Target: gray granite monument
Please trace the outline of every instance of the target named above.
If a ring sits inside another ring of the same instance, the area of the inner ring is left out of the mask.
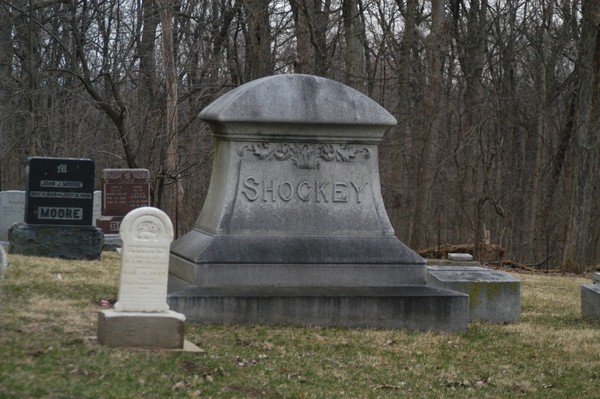
[[[208,196],[193,230],[174,242],[171,247],[168,301],[172,309],[185,314],[188,320],[203,323],[277,323],[330,326],[402,328],[424,330],[464,331],[468,321],[468,298],[465,294],[426,285],[426,261],[396,238],[384,207],[380,189],[377,146],[387,129],[397,123],[391,114],[366,96],[338,82],[310,75],[280,75],[263,78],[240,86],[210,104],[199,116],[211,126],[215,140],[215,156]]]
[[[0,242],[8,242],[8,231],[12,224],[17,223],[23,223],[25,216],[25,204],[26,192],[18,190],[10,190],[6,191],[0,191]],[[101,191],[94,191],[93,196],[93,220],[95,220],[101,216]]]
[[[25,197],[24,223],[13,224],[9,229],[8,238],[11,252],[18,254],[76,259],[100,259],[104,237],[101,230],[92,225],[94,209],[94,161],[87,159],[39,157],[28,157],[26,170],[27,182]]]

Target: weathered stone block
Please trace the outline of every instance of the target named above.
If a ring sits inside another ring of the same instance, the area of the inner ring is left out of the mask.
[[[584,284],[581,288],[581,307],[582,317],[585,319],[596,320],[600,320],[600,284]]]
[[[469,321],[486,321],[496,323],[516,322],[520,320],[520,291],[521,281],[506,272],[479,267],[449,266],[428,266],[428,282],[437,286],[464,293],[469,295]]]
[[[48,225],[30,225],[22,223],[16,223],[9,230],[9,241],[11,244],[10,253],[26,255],[53,257],[69,259],[86,259],[91,260],[100,258],[103,245],[103,235],[101,230],[93,226],[70,226]]]
[[[184,315],[171,311],[159,313],[123,312],[108,309],[99,312],[98,323],[98,343],[112,347],[141,347],[154,348],[177,349],[183,348],[184,341],[185,319]]]

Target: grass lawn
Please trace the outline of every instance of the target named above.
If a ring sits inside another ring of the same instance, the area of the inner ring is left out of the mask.
[[[103,299],[114,301],[117,295],[120,255],[105,252],[101,261],[71,261],[10,255],[8,268],[0,289],[0,398],[368,398],[459,398],[474,397],[591,398],[600,396],[600,323],[582,321],[580,315],[580,285],[589,281],[582,278],[513,273],[523,281],[521,323],[505,325],[472,323],[465,334],[422,333],[393,330],[357,330],[328,328],[276,326],[186,325],[186,339],[204,349],[201,353],[135,349],[112,349],[98,345],[95,338],[97,314]]]

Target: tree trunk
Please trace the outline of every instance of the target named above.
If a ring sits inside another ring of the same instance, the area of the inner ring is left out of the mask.
[[[397,58],[398,80],[397,105],[396,116],[398,120],[398,125],[394,130],[392,141],[393,152],[392,179],[392,191],[394,210],[393,220],[397,235],[404,236],[406,242],[411,243],[411,220],[405,220],[401,211],[406,198],[412,197],[411,193],[403,192],[403,187],[414,187],[416,182],[411,175],[413,157],[404,155],[409,154],[416,148],[413,129],[417,98],[415,94],[416,79],[414,69],[420,60],[416,55],[419,42],[416,23],[418,0],[407,0],[403,14],[405,15],[404,26],[404,31],[399,43],[399,54]],[[400,8],[402,2],[398,1]]]
[[[548,112],[547,108],[548,98],[548,77],[549,73],[548,69],[550,53],[550,43],[549,39],[551,22],[554,14],[554,0],[550,0],[546,6],[543,22],[540,31],[541,40],[540,59],[540,66],[538,70],[537,126],[536,131],[535,150],[535,160],[533,169],[532,184],[532,192],[529,210],[529,218],[526,231],[527,240],[531,253],[530,257],[532,261],[542,258],[545,249],[543,245],[545,242],[543,231],[543,223],[541,217],[541,213],[543,198],[541,187],[542,179],[542,172],[544,167],[543,158],[543,138],[546,136]]]
[[[420,156],[418,160],[415,203],[411,225],[412,228],[410,246],[417,249],[422,248],[425,242],[425,218],[429,200],[429,186],[431,182],[431,163],[435,156],[434,152],[442,124],[443,111],[441,105],[444,94],[443,89],[443,60],[445,55],[447,38],[445,33],[446,21],[443,0],[432,0],[432,21],[431,32],[426,41],[427,61],[427,85],[425,97],[425,112],[427,116],[421,133],[422,137]]]
[[[249,81],[272,74],[270,29],[269,28],[269,4],[270,0],[254,0],[243,2],[247,20],[246,45],[246,57],[245,80]]]
[[[362,32],[360,13],[357,0],[343,0],[342,11],[344,30],[344,36],[346,45],[345,60],[345,84],[358,90],[364,92],[366,79],[365,75],[364,60],[365,60],[364,47],[361,42],[361,30]]]
[[[312,6],[312,2],[308,0],[291,0],[290,3],[292,11],[295,25],[296,47],[296,56],[294,60],[294,73],[309,74],[314,73],[314,69],[315,51],[311,39],[309,15],[313,15],[314,11],[309,11],[308,7]]]
[[[593,208],[594,186],[599,166],[598,132],[600,128],[600,3],[596,0],[584,0],[582,4],[583,22],[579,50],[578,68],[579,72],[577,95],[575,129],[575,149],[576,163],[574,173],[570,212],[568,220],[567,233],[563,255],[563,265],[567,270],[578,271],[582,270],[588,262],[587,257],[588,253],[591,212]]]
[[[460,191],[457,206],[461,209],[456,213],[465,212],[471,215],[471,227],[473,232],[474,254],[477,259],[479,255],[484,232],[478,227],[484,225],[484,219],[485,213],[477,210],[485,200],[484,185],[479,145],[483,133],[481,124],[482,118],[483,89],[482,78],[485,60],[485,48],[487,28],[487,0],[471,0],[466,17],[466,30],[461,34],[457,28],[460,19],[461,1],[453,0],[453,9],[455,28],[455,36],[458,44],[461,48],[458,53],[462,54],[459,58],[464,75],[466,87],[464,96],[465,118],[464,126],[461,132],[464,148],[463,171],[462,182],[458,182]],[[468,209],[464,209],[464,203],[468,203]]]
[[[295,73],[303,73],[324,76],[327,70],[327,63],[328,59],[327,48],[327,40],[328,24],[331,0],[290,0],[290,4],[293,14],[296,36],[296,58],[294,61],[294,69]]]
[[[178,149],[178,124],[177,103],[178,99],[177,88],[177,74],[174,57],[174,48],[172,18],[172,3],[168,0],[159,0],[160,12],[160,16],[162,27],[162,53],[165,72],[166,102],[166,147],[163,168],[163,173],[167,179],[165,187],[165,191],[167,200],[167,213],[173,222],[176,238],[179,234],[179,212],[183,210],[184,196],[183,186],[179,170]]]

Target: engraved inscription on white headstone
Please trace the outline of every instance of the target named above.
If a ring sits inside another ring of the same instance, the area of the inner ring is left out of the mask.
[[[173,226],[167,215],[159,209],[151,207],[142,207],[129,212],[122,221],[120,228],[120,237],[123,243],[119,295],[114,311],[123,312],[169,312],[169,307],[166,302],[169,254],[170,244],[173,239]]]

